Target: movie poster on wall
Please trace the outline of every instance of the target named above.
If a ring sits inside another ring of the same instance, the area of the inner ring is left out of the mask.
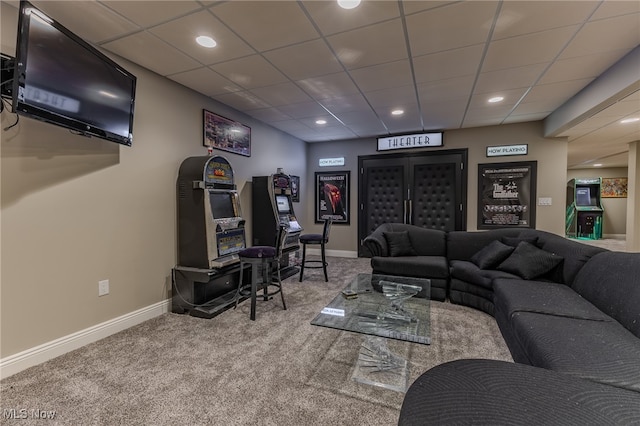
[[[334,224],[349,224],[349,185],[350,171],[339,171],[335,172],[315,172],[316,193],[315,196],[315,223],[322,223],[326,218],[331,218]]]
[[[535,228],[536,168],[537,162],[523,162],[484,164],[478,164],[478,229],[486,229],[512,227]]]

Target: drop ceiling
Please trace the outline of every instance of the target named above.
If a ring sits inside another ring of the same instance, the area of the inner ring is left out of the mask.
[[[32,3],[82,37],[96,45],[236,109],[309,143],[379,136],[391,134],[466,128],[543,120],[590,85],[640,45],[640,1],[364,1],[355,9],[343,10],[333,1],[36,1]],[[640,140],[640,122],[620,124],[623,118],[640,117],[640,70],[635,81],[623,90],[610,93],[606,103],[587,111],[579,121],[549,136],[569,138],[568,166],[573,169],[600,163],[607,167],[626,167],[629,142]],[[218,44],[210,50],[193,42],[198,35],[210,35]],[[490,104],[486,101],[491,97],[504,96],[503,102]],[[390,115],[393,109],[405,110],[402,116]],[[321,118],[326,124],[315,124]]]

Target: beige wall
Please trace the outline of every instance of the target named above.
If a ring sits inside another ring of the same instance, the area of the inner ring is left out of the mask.
[[[537,161],[537,197],[552,197],[552,206],[536,206],[536,228],[564,236],[565,194],[567,168],[567,142],[563,139],[547,139],[542,136],[542,122],[526,123],[447,131],[444,135],[444,149],[453,149],[468,148],[468,175],[467,230],[477,230],[477,184],[478,164],[523,161]],[[307,163],[308,167],[306,191],[313,197],[314,186],[313,180],[315,171],[350,170],[352,183],[350,208],[352,213],[357,211],[358,156],[371,155],[376,154],[376,138],[370,138],[345,142],[326,142],[309,144]],[[335,250],[357,251],[358,246],[357,235],[358,223],[356,214],[352,214],[350,225],[334,225],[328,249]],[[514,144],[528,144],[529,154],[525,156],[497,157],[486,158],[486,146],[510,145]],[[319,158],[335,158],[344,156],[346,165],[337,167],[318,167]],[[314,225],[314,214],[313,205],[309,205],[307,209],[308,214],[305,223],[316,232],[320,230],[320,225]]]
[[[250,239],[251,219],[251,176],[273,174],[279,166],[290,174],[305,175],[306,144],[168,80],[118,58],[113,58],[138,77],[133,146],[129,148],[98,139],[81,137],[59,127],[21,116],[18,126],[1,133],[1,315],[1,357],[5,357],[165,300],[170,292],[170,273],[176,262],[176,203],[175,184],[180,163],[188,156],[207,155],[202,143],[202,108],[240,121],[252,127],[252,157],[222,153],[234,168]],[[2,3],[2,52],[7,52],[6,28],[15,27],[16,10]],[[98,298],[98,280],[110,279],[110,295]],[[1,117],[2,128],[16,121],[16,116],[5,110]],[[306,214],[301,202],[298,210]]]
[[[604,211],[603,218],[603,236],[622,235],[623,237],[626,233],[627,203],[628,198],[602,198],[601,200]],[[628,172],[627,168],[591,168],[585,169],[572,169],[567,171],[567,180],[579,178],[585,178],[606,177],[610,178],[627,177]]]

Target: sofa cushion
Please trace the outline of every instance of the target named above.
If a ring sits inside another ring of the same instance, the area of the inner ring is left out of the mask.
[[[640,338],[640,257],[638,253],[627,253],[606,251],[593,256],[578,273],[572,287],[578,293],[608,315],[615,319],[636,336]]]
[[[525,241],[521,241],[510,256],[496,267],[496,269],[508,272],[519,276],[525,279],[533,279],[547,273],[556,267],[564,258],[555,254],[544,251]]]
[[[640,340],[616,321],[595,321],[529,312],[515,312],[510,319],[513,333],[526,353],[531,364],[589,380],[640,392]]]
[[[571,377],[540,368],[494,360],[464,359],[441,364],[424,373],[415,380],[406,393],[399,416],[398,425],[404,426],[423,425],[492,425],[499,424],[516,426],[533,425],[623,425],[640,424],[640,394]]]
[[[389,249],[389,255],[393,257],[402,256],[412,256],[417,255],[412,245],[407,231],[392,232],[388,231],[389,232],[382,232],[385,238]]]
[[[449,276],[449,270],[447,260],[444,256],[402,256],[398,257],[372,257],[371,264],[374,273],[403,276],[412,276],[424,278],[440,278],[447,279]]]
[[[509,246],[497,240],[494,240],[478,252],[471,257],[471,261],[481,269],[492,269],[503,261],[514,251],[514,247]]]
[[[508,272],[496,270],[486,270],[480,269],[475,263],[459,260],[454,260],[450,262],[450,273],[451,277],[480,286],[488,289],[492,289],[492,281],[497,278],[504,278],[521,279],[517,276]]]
[[[509,319],[515,312],[533,312],[582,319],[602,321],[613,321],[613,319],[604,313],[565,284],[515,279],[496,279],[493,284],[494,294],[493,298],[494,304],[498,310],[505,313]]]

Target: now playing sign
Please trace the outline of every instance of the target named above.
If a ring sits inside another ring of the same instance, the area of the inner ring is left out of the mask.
[[[486,157],[502,156],[521,155],[526,155],[528,152],[528,144],[522,144],[520,145],[494,146],[487,147]]]

